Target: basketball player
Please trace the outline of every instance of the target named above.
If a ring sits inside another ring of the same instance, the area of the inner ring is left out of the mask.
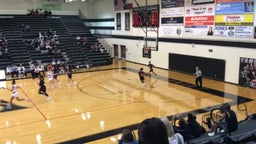
[[[16,85],[16,81],[14,80],[12,80],[12,89],[9,91],[12,91],[12,96],[10,100],[10,110],[14,99],[18,100],[19,101],[25,101],[23,100],[28,101],[30,100],[27,98],[23,99],[19,98],[17,90],[17,89],[20,87]]]
[[[46,85],[45,87],[44,83],[45,85],[44,78],[43,76],[39,76],[40,81],[39,81],[38,85],[40,86],[39,91],[38,93],[41,94],[45,94],[43,95],[47,96],[48,101],[50,101],[51,98],[50,97],[47,93],[46,90]]]
[[[61,84],[61,82],[59,82],[57,78],[58,78],[58,70],[57,66],[54,66],[53,69],[53,75],[54,81],[55,81],[59,84]]]
[[[54,79],[54,74],[52,70],[48,70],[47,72],[47,76],[49,81],[49,86],[53,88],[55,88]]]
[[[66,73],[68,77],[68,86],[70,86],[70,81],[72,81],[75,85],[75,83],[72,79],[72,70],[67,64],[66,69]]]
[[[153,63],[152,65],[150,60],[148,64],[149,70],[149,75],[150,77],[152,72],[155,76],[157,76],[156,72],[155,74],[153,70],[154,66]]]
[[[143,87],[146,87],[145,77],[145,73],[143,72],[143,68],[140,68],[140,71],[138,72],[140,81],[141,81]]]

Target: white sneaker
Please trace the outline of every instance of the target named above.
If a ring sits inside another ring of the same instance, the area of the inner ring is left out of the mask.
[[[30,100],[27,96],[25,99],[24,97],[25,101],[30,102]]]
[[[48,99],[49,102],[51,99],[51,97],[49,95],[47,99]]]

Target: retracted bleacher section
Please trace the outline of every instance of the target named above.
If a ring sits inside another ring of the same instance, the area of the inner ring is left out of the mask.
[[[96,37],[94,37],[80,19],[80,18],[76,16],[46,17],[29,16],[23,15],[16,16],[0,17],[0,33],[3,33],[8,41],[8,46],[9,52],[11,56],[10,58],[5,57],[1,57],[0,66],[1,68],[5,68],[8,65],[14,64],[17,65],[21,63],[27,67],[30,60],[37,61],[39,60],[43,63],[49,63],[52,61],[52,57],[49,56],[46,50],[36,50],[32,48],[27,48],[23,41],[26,40],[31,40],[39,36],[39,32],[48,32],[50,29],[57,32],[59,43],[57,46],[58,50],[58,54],[56,58],[57,59],[68,61],[69,64],[74,66],[79,65],[83,65],[98,66],[112,64],[112,59],[109,53],[105,52],[101,53],[100,51],[91,51],[91,47],[96,44],[100,44]],[[78,46],[75,38],[78,33],[82,37],[87,37],[88,42],[82,46]],[[20,30],[20,24],[26,24],[30,25],[30,30],[25,32]]]
[[[17,65],[21,63],[25,63],[30,60],[27,49],[26,49],[24,44],[19,30],[16,24],[14,17],[10,16],[5,16],[7,17],[1,17],[0,20],[0,28],[2,35],[3,33],[8,42],[8,50],[11,57],[1,57],[1,60],[0,65],[1,69],[5,69],[6,66],[14,64]]]
[[[106,51],[102,53],[103,52],[97,51],[93,51],[91,47],[96,44],[96,45],[100,44],[97,38],[91,34],[91,33],[87,27],[85,26],[80,18],[76,16],[62,16],[61,19],[66,28],[73,38],[77,36],[79,34],[80,38],[85,37],[87,38],[87,42],[83,45],[82,44],[80,48],[84,53],[91,65],[96,66],[98,66],[112,64],[113,60],[110,55]]]

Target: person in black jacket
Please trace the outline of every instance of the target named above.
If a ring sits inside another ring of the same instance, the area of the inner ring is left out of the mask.
[[[45,82],[44,81],[44,77],[42,76],[39,77],[40,80],[38,84],[40,86],[39,91],[38,93],[41,94],[45,94],[43,95],[47,96],[48,101],[51,99],[49,95],[47,94],[46,89]]]

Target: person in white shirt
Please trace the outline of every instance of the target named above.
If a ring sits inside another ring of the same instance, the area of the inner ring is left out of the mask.
[[[54,78],[54,74],[52,70],[48,70],[47,72],[48,82],[49,80],[49,85],[51,88],[55,88]]]
[[[19,101],[24,101],[24,100],[29,102],[29,99],[28,98],[24,98],[23,100],[23,98],[19,98],[18,91],[16,90],[20,87],[16,85],[16,81],[14,79],[12,82],[12,89],[9,91],[12,91],[12,96],[10,100],[10,110],[12,108],[13,100],[15,99]]]
[[[202,88],[202,72],[198,66],[196,67],[196,71],[193,75],[197,76],[196,77],[195,83],[196,83],[197,88]]]
[[[12,68],[8,65],[6,68],[6,73],[7,79],[11,79]]]

